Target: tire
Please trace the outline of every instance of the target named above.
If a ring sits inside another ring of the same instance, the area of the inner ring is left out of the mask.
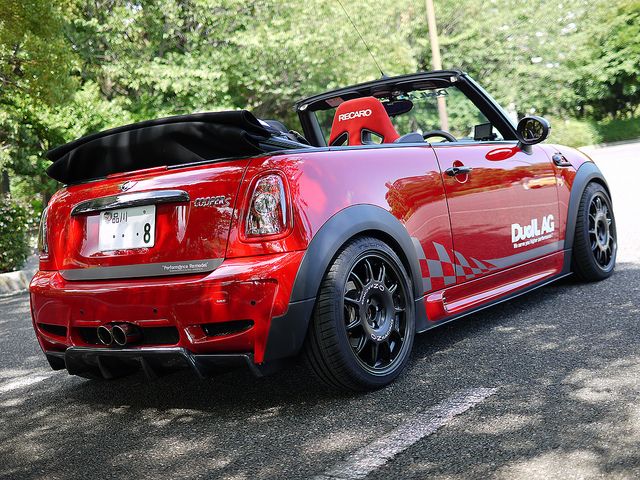
[[[410,357],[415,331],[414,303],[410,280],[400,259],[388,245],[376,238],[360,237],[349,242],[341,249],[327,271],[321,284],[303,351],[306,362],[317,378],[325,384],[336,389],[351,391],[365,391],[378,389],[391,383],[404,369]]]
[[[572,270],[580,280],[588,282],[598,281],[608,278],[614,271],[617,252],[617,236],[615,220],[611,200],[606,190],[601,184],[593,182],[588,184],[583,193],[579,205],[573,249],[572,260]]]

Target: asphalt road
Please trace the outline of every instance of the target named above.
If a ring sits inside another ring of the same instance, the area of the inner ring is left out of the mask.
[[[418,337],[409,369],[393,386],[367,395],[337,395],[311,383],[303,368],[295,368],[262,380],[243,373],[227,374],[203,383],[184,372],[149,383],[139,375],[114,382],[89,381],[50,371],[36,343],[29,318],[28,296],[21,294],[0,298],[0,478],[215,478],[244,479],[281,478],[369,478],[502,478],[507,479],[640,478],[640,334],[640,244],[637,209],[640,196],[629,167],[640,160],[640,145],[635,144],[590,151],[606,173],[612,188],[620,235],[619,265],[614,276],[605,282],[583,285],[569,279]]]

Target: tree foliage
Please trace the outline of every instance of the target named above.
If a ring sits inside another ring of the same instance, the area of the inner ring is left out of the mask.
[[[307,95],[381,76],[338,3],[333,0],[127,0],[0,0],[0,169],[10,173],[13,193],[39,207],[58,186],[44,175],[43,151],[86,134],[132,121],[196,111],[247,108],[263,118],[278,118],[296,128],[293,102]],[[604,0],[575,0],[560,3],[550,0],[493,0],[485,3],[472,0],[435,0],[444,67],[465,69],[502,103],[521,114],[535,112],[560,118],[601,119],[627,118],[636,114],[640,100],[640,0],[621,0],[613,6]],[[424,3],[407,0],[354,0],[343,3],[387,75],[393,75],[431,69]],[[35,192],[44,194],[35,201]]]
[[[583,116],[599,119],[631,116],[637,111],[640,99],[640,0],[623,0],[615,6],[601,4],[593,13],[596,20],[585,27],[584,34],[586,48],[581,49],[573,65],[575,72],[571,87],[575,94],[577,108]]]
[[[8,197],[0,197],[0,273],[14,270],[22,265],[27,257],[29,251],[28,244],[29,218],[28,214],[25,208]]]

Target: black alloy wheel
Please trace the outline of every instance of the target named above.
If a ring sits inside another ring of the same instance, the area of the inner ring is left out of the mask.
[[[611,209],[607,199],[602,192],[598,192],[593,197],[590,203],[589,210],[589,237],[591,250],[598,265],[604,270],[610,269],[616,249],[615,229],[613,223],[613,218]]]
[[[598,281],[609,277],[614,272],[617,252],[617,235],[615,218],[610,197],[604,186],[598,183],[592,182],[585,189],[582,195],[578,211],[573,249],[572,269],[579,278],[586,281]]]
[[[398,359],[407,335],[409,327],[407,320],[407,293],[393,264],[388,261],[377,253],[365,253],[355,263],[348,275],[343,298],[345,325],[350,345],[355,356],[364,368],[374,375],[383,375],[390,370]]]
[[[377,238],[361,237],[348,242],[333,260],[322,281],[304,349],[304,356],[311,370],[322,382],[338,389],[360,391],[377,389],[390,383],[400,374],[407,364],[412,347],[415,331],[414,302],[410,279],[401,260],[391,247]]]

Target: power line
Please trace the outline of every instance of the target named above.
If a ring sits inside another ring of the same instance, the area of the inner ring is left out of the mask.
[[[378,69],[383,77],[386,76],[377,61],[371,50],[353,21],[341,1],[342,0],[337,0],[348,19],[357,33],[360,39],[366,48]]]

